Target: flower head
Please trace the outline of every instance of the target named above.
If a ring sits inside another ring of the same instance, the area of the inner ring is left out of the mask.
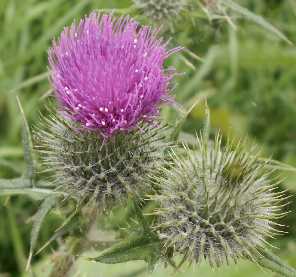
[[[166,49],[167,44],[157,37],[157,31],[147,27],[142,27],[128,17],[114,18],[110,15],[102,15],[94,13],[81,20],[78,24],[74,23],[63,31],[58,41],[53,42],[53,46],[49,51],[49,60],[51,71],[51,78],[60,107],[70,119],[80,123],[84,128],[97,131],[106,138],[120,131],[129,131],[135,127],[138,122],[152,120],[158,113],[158,105],[163,101],[170,100],[168,95],[170,82],[174,75],[174,69],[164,70],[164,62],[169,55],[179,50],[178,48],[170,50]]]
[[[187,149],[187,157],[174,155],[174,164],[171,169],[164,169],[165,174],[159,175],[156,179],[161,189],[161,195],[150,196],[161,206],[154,212],[159,218],[158,224],[154,227],[159,233],[165,246],[184,256],[185,260],[198,262],[203,258],[213,265],[219,266],[232,260],[236,261],[239,257],[253,259],[254,254],[260,251],[261,247],[266,247],[266,238],[277,232],[274,220],[280,216],[280,203],[282,199],[282,193],[276,191],[268,170],[265,163],[259,161],[256,154],[242,151],[238,146],[234,149],[228,146],[222,147],[221,138],[217,136],[214,144],[209,143],[203,138],[198,138],[197,150],[191,151]]]

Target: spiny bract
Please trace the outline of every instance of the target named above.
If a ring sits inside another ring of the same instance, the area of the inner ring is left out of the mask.
[[[147,185],[148,174],[152,171],[156,169],[163,160],[163,154],[168,145],[166,137],[167,127],[163,127],[149,124],[145,124],[128,133],[120,133],[108,140],[106,140],[93,131],[82,129],[70,121],[65,120],[63,117],[51,115],[53,116],[42,119],[43,123],[41,127],[35,131],[36,149],[40,152],[43,165],[51,174],[51,178],[57,189],[81,201],[96,200],[100,209],[105,210],[111,206],[126,199],[128,195],[140,196],[143,192],[152,189]]]
[[[237,261],[240,257],[252,259],[253,254],[266,244],[265,239],[278,232],[275,227],[274,219],[281,216],[279,204],[282,200],[282,193],[277,193],[265,163],[259,162],[257,156],[242,151],[239,145],[234,148],[229,145],[222,147],[220,136],[217,136],[214,143],[210,144],[203,137],[197,138],[197,150],[186,149],[186,155],[182,156],[173,153],[174,165],[169,169],[164,169],[163,177],[158,177],[154,180],[160,185],[161,191],[160,195],[151,196],[160,206],[155,212],[159,219],[154,228],[163,240],[165,249],[169,248],[184,256],[185,261],[198,262],[202,259],[206,260],[213,266],[221,266],[225,261],[228,265],[231,260]]]
[[[153,20],[160,21],[167,23],[166,21],[168,21],[173,22],[187,6],[187,1],[185,0],[134,0],[135,6],[142,10],[145,15]]]

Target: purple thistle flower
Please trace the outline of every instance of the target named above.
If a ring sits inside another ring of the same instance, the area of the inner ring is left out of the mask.
[[[161,102],[171,100],[168,94],[170,82],[175,74],[173,67],[164,71],[164,62],[171,54],[180,50],[180,48],[166,50],[167,44],[157,37],[159,31],[146,27],[142,27],[128,17],[114,18],[110,15],[103,15],[92,13],[78,24],[73,23],[71,27],[65,28],[60,37],[59,41],[54,41],[53,46],[49,51],[49,60],[51,71],[51,78],[57,97],[62,109],[70,119],[78,122],[85,128],[97,131],[106,138],[111,136],[119,131],[128,131],[134,128],[139,121],[151,121],[158,113],[158,106]]]

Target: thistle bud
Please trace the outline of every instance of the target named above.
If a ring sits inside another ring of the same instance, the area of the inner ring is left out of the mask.
[[[142,10],[145,15],[152,20],[160,22],[161,21],[166,23],[168,22],[172,22],[177,18],[175,17],[179,17],[181,12],[185,9],[187,5],[187,1],[185,0],[134,0],[135,5],[141,10]]]
[[[172,168],[163,170],[162,177],[156,177],[162,193],[150,197],[160,205],[155,212],[158,218],[158,222],[154,227],[163,241],[164,247],[184,256],[184,261],[198,262],[202,259],[206,260],[213,266],[219,266],[242,257],[252,259],[254,253],[260,252],[260,248],[265,246],[267,238],[278,232],[275,227],[274,219],[281,217],[279,204],[282,199],[282,193],[277,193],[268,169],[266,163],[259,162],[257,154],[242,151],[241,146],[222,145],[220,136],[217,136],[214,143],[210,144],[204,137],[197,137],[197,150],[186,150],[186,155],[182,156],[174,154],[174,163]]]
[[[43,124],[35,133],[36,147],[40,154],[42,163],[46,171],[50,173],[50,178],[57,190],[63,192],[70,197],[74,197],[80,202],[95,200],[101,210],[109,209],[112,205],[117,204],[125,200],[129,194],[140,196],[146,191],[152,190],[147,183],[148,175],[159,166],[163,159],[163,151],[168,145],[166,138],[166,127],[159,126],[148,124],[144,124],[128,133],[118,133],[107,140],[100,136],[94,131],[82,128],[77,124],[60,116],[52,116],[43,119]]]

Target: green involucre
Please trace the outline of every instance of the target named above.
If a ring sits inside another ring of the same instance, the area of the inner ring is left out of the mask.
[[[266,247],[266,239],[279,231],[274,227],[278,226],[273,220],[283,215],[280,211],[280,204],[283,199],[282,193],[275,191],[276,187],[265,164],[259,161],[257,155],[251,150],[245,152],[241,149],[241,145],[236,146],[226,145],[224,148],[221,144],[221,138],[218,134],[213,143],[202,137],[197,137],[197,150],[190,150],[185,147],[185,155],[179,155],[172,152],[173,165],[169,168],[164,168],[162,173],[155,177],[155,182],[160,186],[160,193],[150,197],[160,206],[153,213],[159,218],[153,229],[158,232],[163,242],[164,247],[184,256],[184,261],[194,262],[198,263],[201,259],[205,259],[213,266],[219,266],[225,263],[235,262],[240,258],[246,258],[254,260],[254,253],[260,252],[260,247]]]
[[[120,133],[110,139],[106,140],[95,132],[83,129],[69,121],[65,120],[60,116],[50,116],[42,119],[43,123],[41,127],[35,131],[35,137],[37,148],[41,155],[42,163],[46,171],[49,171],[51,179],[57,189],[77,199],[81,202],[91,200],[95,200],[101,210],[107,209],[111,206],[119,203],[123,201],[127,198],[128,194],[140,196],[152,189],[147,181],[149,174],[159,167],[164,160],[164,152],[169,144],[166,138],[167,127],[145,124],[128,133]]]

